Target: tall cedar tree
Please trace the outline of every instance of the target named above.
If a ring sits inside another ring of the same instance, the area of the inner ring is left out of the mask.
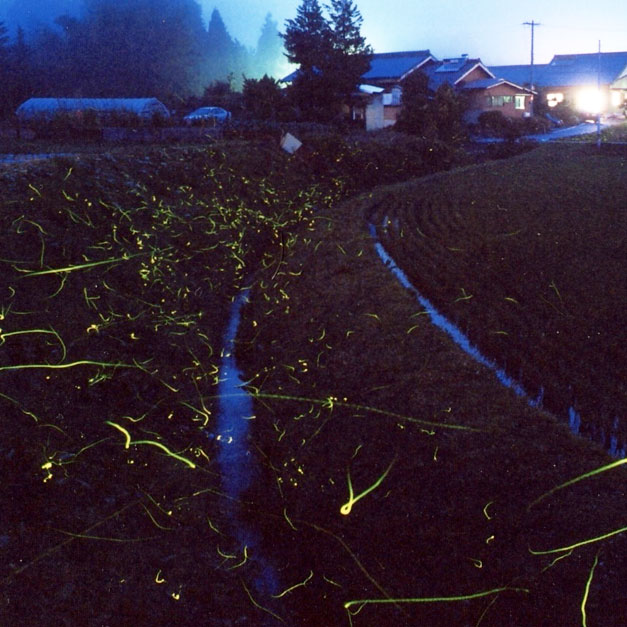
[[[241,87],[243,75],[247,73],[250,65],[250,55],[246,48],[236,40],[232,39],[218,10],[214,9],[211,16],[208,28],[208,43],[206,52],[208,56],[208,70],[209,78],[213,81],[226,81],[237,88]]]
[[[295,19],[286,20],[286,30],[282,36],[285,43],[286,55],[291,63],[299,65],[301,74],[319,74],[323,68],[329,64],[332,47],[332,35],[331,28],[324,16],[318,0],[302,0],[302,4],[297,9],[297,15]]]
[[[330,19],[325,18],[318,0],[303,0],[297,11],[297,17],[286,21],[286,29],[283,35],[287,57],[292,63],[300,65],[290,89],[290,94],[293,102],[307,118],[322,120],[334,119],[341,111],[342,105],[359,82],[360,77],[369,67],[371,51],[360,31],[362,20],[361,14],[351,0],[333,0],[329,7]]]
[[[8,29],[4,23],[0,21],[0,83],[3,87],[0,91],[0,116],[6,115],[13,104],[7,87],[11,86],[11,62]]]
[[[282,53],[283,49],[283,44],[278,29],[278,25],[276,21],[272,19],[271,13],[267,13],[255,51],[254,68],[254,76],[262,77],[266,74],[270,76],[278,76],[282,68],[285,64],[285,60]]]
[[[333,54],[333,71],[340,95],[346,97],[354,90],[361,76],[369,70],[372,50],[361,33],[363,19],[358,9],[351,0],[332,0],[329,8],[332,32]]]

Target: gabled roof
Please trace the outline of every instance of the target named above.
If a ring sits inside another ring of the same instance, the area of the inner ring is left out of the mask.
[[[105,113],[123,112],[149,118],[156,114],[168,118],[170,114],[166,107],[157,98],[30,98],[17,108],[16,113],[19,117],[27,118],[38,117],[51,117],[58,113],[66,113],[90,111]]]
[[[611,87],[615,89],[620,89],[627,90],[627,68],[626,66],[624,73],[612,83]]]
[[[501,77],[518,85],[529,85],[531,80],[531,66],[527,64],[525,65],[489,66],[489,70],[496,76]],[[546,66],[547,65],[534,65],[533,78],[534,86],[538,86],[538,77]]]
[[[565,86],[596,83],[599,76],[601,84],[608,84],[619,78],[627,66],[627,52],[617,52],[615,53],[601,53],[566,55],[555,55],[552,60],[544,69],[542,75],[543,85],[561,85]]]
[[[533,85],[544,87],[573,86],[591,84],[596,84],[598,79],[603,85],[611,84],[627,72],[627,52],[615,52],[611,53],[602,53],[555,55],[550,63],[542,65],[534,65]],[[496,75],[519,84],[529,84],[531,75],[531,65],[515,65],[513,66],[494,66],[489,69]]]
[[[434,59],[429,50],[423,50],[421,51],[413,51],[382,53],[376,53],[372,55],[370,68],[366,73],[362,75],[362,79],[367,82],[376,81],[401,81],[410,73],[422,67],[430,61]]]
[[[530,90],[505,79],[501,78],[487,78],[485,79],[476,80],[463,83],[462,88],[466,90],[480,89],[481,90],[490,89],[502,85],[508,85],[522,92],[531,93]]]
[[[466,77],[477,68],[481,69],[487,78],[495,78],[494,74],[477,58],[471,59],[465,56],[444,60],[435,65],[429,66],[425,71],[429,79],[429,88],[435,91],[443,84],[447,83],[452,86],[456,86],[463,82]]]

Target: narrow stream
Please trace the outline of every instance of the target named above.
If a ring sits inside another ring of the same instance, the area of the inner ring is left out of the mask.
[[[244,492],[259,476],[251,450],[248,436],[250,422],[254,419],[253,400],[243,386],[245,382],[235,359],[235,343],[241,316],[241,308],[248,300],[249,289],[243,289],[232,303],[228,324],[224,336],[218,386],[218,415],[215,433],[207,433],[208,438],[215,439],[218,445],[218,461],[223,491],[231,499],[233,504],[230,515],[235,537],[255,565],[258,576],[254,583],[257,592],[266,595],[274,593],[278,588],[278,576],[273,567],[258,552],[257,548],[260,543],[259,533],[243,524],[239,512],[238,500]]]
[[[56,157],[62,157],[77,156],[73,153],[57,153],[35,154],[18,153],[14,154],[0,154],[0,163],[18,163],[27,161],[48,159]]]
[[[477,347],[472,344],[469,339],[462,331],[436,310],[432,303],[419,293],[380,242],[374,225],[369,224],[369,230],[374,240],[376,251],[384,264],[404,287],[411,291],[430,317],[433,324],[447,333],[463,350],[477,361],[494,372],[497,378],[502,384],[511,389],[518,395],[525,398],[531,407],[541,407],[544,393],[544,389],[540,388],[538,395],[534,398],[523,388],[521,384],[513,379],[493,361],[481,354]],[[610,445],[607,451],[612,457],[625,458],[625,443],[620,448],[618,440],[615,434],[610,434]],[[571,432],[580,436],[581,416],[571,406],[568,411],[568,421]],[[600,439],[602,445],[605,441],[605,433],[601,430]],[[618,426],[618,418],[614,424],[614,431]],[[383,224],[387,224],[388,220],[384,218]]]
[[[218,443],[218,462],[220,467],[223,487],[228,495],[235,499],[239,498],[242,492],[248,488],[255,474],[247,439],[249,423],[254,417],[252,398],[247,394],[242,386],[244,382],[234,356],[235,341],[240,321],[242,307],[248,300],[248,290],[242,290],[231,306],[229,321],[223,340],[222,358],[219,375],[218,390],[218,398],[219,410],[217,424],[217,435],[214,436]]]

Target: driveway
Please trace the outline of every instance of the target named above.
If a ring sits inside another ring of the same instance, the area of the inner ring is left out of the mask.
[[[546,142],[571,137],[587,134],[595,134],[597,131],[597,124],[594,122],[585,122],[572,127],[558,128],[547,133],[523,136],[526,139],[535,140],[541,142]],[[609,124],[601,123],[601,130],[610,126]]]

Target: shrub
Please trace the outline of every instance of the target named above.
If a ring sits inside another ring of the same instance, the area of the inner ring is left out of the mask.
[[[479,114],[478,122],[480,130],[485,134],[512,140],[520,137],[521,131],[516,126],[511,119],[504,116],[501,111],[486,111]]]
[[[551,115],[561,120],[565,126],[573,126],[579,123],[580,119],[571,106],[567,102],[563,102],[558,104],[558,105],[551,109]]]
[[[552,126],[551,122],[546,118],[538,116],[531,116],[533,117],[523,118],[520,121],[521,130],[524,135],[533,134],[539,134],[549,132]]]

